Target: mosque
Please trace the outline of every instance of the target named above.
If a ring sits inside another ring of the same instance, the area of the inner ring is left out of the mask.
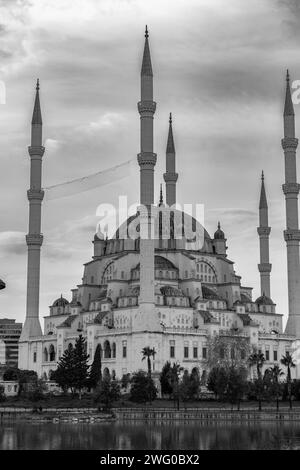
[[[145,345],[156,349],[152,363],[153,371],[160,372],[166,361],[178,362],[189,371],[195,368],[202,374],[208,371],[208,342],[216,335],[235,338],[245,338],[251,347],[264,353],[266,360],[264,368],[277,364],[286,351],[294,351],[300,340],[300,287],[298,209],[299,186],[296,179],[296,149],[298,141],[295,137],[295,120],[288,73],[284,111],[284,136],[282,140],[285,162],[285,182],[282,188],[286,199],[286,229],[284,233],[287,248],[289,312],[287,326],[283,332],[283,315],[276,312],[276,306],[271,298],[270,283],[269,236],[268,207],[263,174],[261,182],[258,235],[260,248],[260,262],[258,266],[261,284],[261,294],[255,301],[252,297],[252,288],[244,285],[227,254],[227,240],[219,222],[212,238],[197,220],[176,208],[176,187],[178,178],[171,114],[166,149],[166,171],[164,175],[166,203],[162,201],[162,192],[158,206],[154,204],[154,172],[157,159],[153,146],[153,129],[156,104],[153,100],[153,73],[150,54],[148,31],[146,27],[141,73],[141,99],[138,104],[140,119],[140,152],[137,157],[140,173],[140,205],[136,214],[128,218],[110,239],[99,231],[93,239],[94,253],[92,259],[85,263],[81,283],[72,289],[71,299],[58,297],[50,307],[49,315],[44,317],[44,333],[40,327],[39,310],[40,254],[43,238],[41,231],[41,210],[44,193],[42,186],[42,161],[45,149],[42,144],[42,121],[38,82],[36,89],[29,154],[31,164],[30,187],[28,191],[29,211],[29,230],[26,240],[28,248],[27,297],[26,317],[19,343],[19,368],[36,370],[39,376],[48,378],[66,348],[81,334],[87,339],[87,349],[91,363],[97,346],[101,344],[103,372],[121,379],[123,375],[148,367],[140,354]],[[153,228],[156,236],[147,236]],[[298,366],[293,373],[299,375]],[[191,239],[190,228],[195,235]]]

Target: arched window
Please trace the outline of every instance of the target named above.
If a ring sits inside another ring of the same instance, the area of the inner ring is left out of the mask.
[[[111,358],[111,349],[109,341],[106,340],[104,344],[104,358]]]
[[[55,349],[52,343],[49,348],[49,358],[50,362],[56,361],[55,360]]]
[[[116,345],[114,342],[112,345],[112,357],[115,358],[116,358]]]
[[[44,362],[48,362],[48,351],[46,347],[44,349]]]
[[[106,377],[110,377],[109,369],[107,367],[105,368],[104,368],[103,372],[103,376]]]

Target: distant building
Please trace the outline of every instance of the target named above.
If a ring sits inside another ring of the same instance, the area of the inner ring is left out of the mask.
[[[0,364],[3,365],[3,364],[10,367],[18,367],[18,352],[19,348],[18,344],[19,338],[21,334],[22,328],[22,323],[16,323],[15,319],[10,319],[4,318],[0,320]]]

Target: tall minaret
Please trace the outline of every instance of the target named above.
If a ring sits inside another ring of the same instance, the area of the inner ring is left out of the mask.
[[[178,173],[176,173],[175,162],[175,148],[173,136],[172,123],[172,115],[170,112],[169,121],[169,128],[167,144],[166,153],[166,173],[164,173],[164,180],[166,184],[166,202],[168,206],[172,206],[172,205],[176,204],[176,184],[178,177]]]
[[[154,197],[154,169],[156,162],[156,155],[153,151],[153,117],[156,108],[156,104],[153,100],[153,76],[148,39],[148,31],[146,25],[145,36],[145,42],[141,73],[141,100],[138,104],[138,108],[140,115],[141,130],[140,137],[140,143],[141,149],[138,155],[138,161],[140,168],[140,205],[139,209],[140,227],[140,284],[139,307],[139,314],[134,322],[133,328],[137,331],[154,331],[159,329],[159,321],[155,314],[154,289],[154,215],[153,211]]]
[[[286,93],[284,111],[284,137],[282,140],[282,147],[284,151],[285,163],[285,184],[283,184],[283,191],[285,195],[286,203],[286,228],[284,235],[287,247],[288,292],[289,314],[286,329],[286,333],[296,335],[300,339],[300,280],[299,249],[300,233],[298,223],[298,202],[299,186],[297,182],[296,159],[296,149],[299,141],[295,137],[295,119],[290,87],[289,74],[287,70],[286,83]]]
[[[31,338],[42,335],[42,332],[39,319],[39,294],[40,272],[40,252],[43,239],[41,232],[41,206],[44,195],[41,185],[42,169],[42,159],[45,149],[42,145],[42,121],[39,96],[39,81],[37,80],[35,101],[31,126],[31,145],[28,149],[31,163],[30,168],[30,188],[27,193],[29,204],[29,231],[26,240],[28,248],[27,283],[27,300],[26,317],[19,342],[25,341]]]
[[[149,36],[147,27],[146,25],[145,36],[145,41],[141,73],[141,100],[138,104],[138,109],[140,116],[141,129],[140,134],[140,152],[138,155],[138,161],[140,168],[140,203],[147,206],[154,203],[154,168],[156,163],[157,157],[155,153],[153,153],[153,118],[156,108],[156,104],[153,100],[153,76],[150,53],[148,37]]]
[[[261,295],[265,295],[270,298],[270,274],[272,266],[269,262],[269,237],[271,229],[268,225],[268,208],[266,195],[264,181],[264,174],[262,171],[261,182],[261,189],[259,207],[259,226],[257,230],[259,236],[260,244],[260,262],[258,265],[258,269],[260,273]]]

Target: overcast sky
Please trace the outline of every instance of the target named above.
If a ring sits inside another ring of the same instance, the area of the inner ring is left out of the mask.
[[[243,285],[254,287],[253,298],[259,296],[259,257],[257,227],[261,169],[265,171],[270,223],[272,227],[270,243],[272,297],[280,313],[287,314],[286,250],[282,232],[285,227],[285,206],[281,186],[284,181],[283,155],[281,145],[285,69],[290,68],[291,79],[300,79],[299,50],[300,5],[297,0],[254,0],[247,2],[240,0],[151,0],[0,0],[0,79],[6,83],[6,105],[0,105],[0,150],[1,168],[0,201],[0,276],[8,285],[0,296],[0,315],[24,321],[26,294],[26,246],[24,237],[28,226],[28,204],[26,193],[29,186],[29,159],[27,147],[30,143],[30,126],[36,77],[40,79],[40,91],[44,130],[43,187],[93,173],[132,158],[139,152],[139,117],[136,104],[139,99],[141,61],[144,39],[144,25],[148,23],[154,79],[154,98],[157,103],[155,118],[155,147],[158,157],[155,173],[155,193],[159,198],[159,186],[165,166],[165,153],[169,111],[173,113],[177,161],[179,203],[205,203],[205,226],[212,236],[219,219],[227,238],[229,258],[234,261],[237,274],[241,275]],[[136,162],[135,179],[131,178],[67,198],[44,202],[42,224],[43,234],[40,311],[41,317],[48,314],[48,306],[61,294],[70,299],[70,290],[82,281],[83,263],[91,259],[93,237],[97,221],[96,210],[99,203],[116,203],[119,194],[127,195],[130,203],[139,201],[139,170]]]

